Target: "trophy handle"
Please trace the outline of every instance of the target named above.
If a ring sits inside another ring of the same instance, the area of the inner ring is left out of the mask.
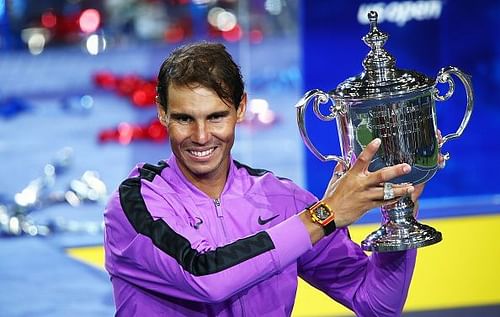
[[[305,112],[310,100],[314,98],[313,110],[318,118],[324,121],[330,121],[336,118],[342,110],[335,105],[335,104],[328,94],[318,89],[314,89],[305,93],[295,106],[297,110],[297,122],[302,139],[309,150],[320,160],[324,162],[329,161],[336,161],[342,163],[345,167],[349,167],[348,161],[342,157],[334,155],[324,155],[314,146],[309,137],[306,129]],[[323,115],[319,109],[319,105],[328,103],[331,99],[333,106],[329,108],[331,112],[328,116]]]
[[[439,144],[439,149],[449,140],[454,139],[460,137],[467,125],[469,121],[470,117],[472,113],[474,100],[473,93],[472,84],[470,78],[470,76],[462,72],[462,71],[455,67],[449,66],[440,70],[436,79],[435,87],[436,87],[438,83],[448,83],[449,87],[449,91],[443,96],[440,96],[437,87],[434,91],[433,97],[439,101],[444,101],[450,98],[454,92],[455,84],[453,78],[449,75],[453,74],[459,78],[462,82],[466,90],[467,102],[465,114],[459,127],[455,133],[451,133],[444,136]]]

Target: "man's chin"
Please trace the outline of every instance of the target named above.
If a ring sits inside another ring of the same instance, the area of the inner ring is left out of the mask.
[[[224,169],[224,160],[219,157],[213,157],[209,160],[205,161],[201,160],[194,160],[189,157],[184,157],[182,164],[188,173],[189,173],[196,178],[199,179],[213,178],[215,176],[220,174],[225,176],[225,173],[219,169]]]
[[[202,178],[209,177],[214,174],[216,174],[217,169],[213,163],[214,162],[208,162],[206,163],[202,163],[192,164],[188,166],[188,170],[195,176],[198,178]]]

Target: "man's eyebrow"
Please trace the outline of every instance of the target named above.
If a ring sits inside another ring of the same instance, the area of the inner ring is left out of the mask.
[[[186,113],[180,112],[171,112],[169,116],[173,119],[184,119],[186,118],[191,119],[195,118],[191,115]],[[229,115],[231,111],[227,110],[222,110],[224,111],[218,111],[208,114],[207,117],[224,117]]]
[[[214,112],[209,114],[209,118],[211,115],[212,117],[215,116],[225,116],[229,115],[230,111],[228,110],[223,110],[225,111],[220,111]]]
[[[169,116],[174,119],[185,118],[194,118],[190,115],[185,113],[177,112],[171,112]]]

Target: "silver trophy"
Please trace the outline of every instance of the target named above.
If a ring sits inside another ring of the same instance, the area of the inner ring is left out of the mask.
[[[395,68],[395,59],[383,47],[388,38],[387,34],[380,31],[377,25],[377,12],[371,11],[368,15],[371,31],[362,39],[371,49],[363,62],[364,71],[355,77],[349,78],[327,93],[317,89],[308,91],[296,105],[298,126],[303,140],[310,151],[322,161],[339,161],[349,169],[366,145],[375,138],[380,138],[383,142],[369,166],[369,171],[375,171],[385,167],[407,162],[413,169],[409,174],[396,178],[391,182],[419,184],[430,180],[439,168],[438,160],[441,147],[448,141],[459,137],[467,125],[473,109],[473,93],[470,77],[455,67],[447,67],[440,70],[435,80],[417,72]],[[364,250],[381,252],[398,251],[432,245],[442,240],[441,233],[429,226],[417,222],[413,215],[414,204],[408,195],[395,203],[381,207],[383,222],[381,227],[369,235],[361,244]],[[454,92],[455,83],[450,75],[454,75],[462,81],[466,91],[467,103],[465,113],[457,132],[445,135],[440,141],[437,134],[437,124],[435,102],[449,99]],[[311,100],[313,104],[313,110],[317,117],[324,121],[330,121],[336,118],[342,156],[324,155],[313,145],[307,133],[305,118],[306,108]],[[441,96],[437,87],[438,83],[446,83],[450,86],[447,93]],[[320,110],[320,105],[329,103],[331,101],[328,114],[324,115]],[[444,160],[450,158],[446,153]]]

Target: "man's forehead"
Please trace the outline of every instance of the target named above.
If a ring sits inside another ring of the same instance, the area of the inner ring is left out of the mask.
[[[212,89],[199,84],[195,84],[191,85],[169,85],[168,98],[168,109],[172,112],[176,112],[193,111],[197,112],[202,111],[213,112],[229,110],[233,109],[236,110],[236,107],[230,102],[223,99]]]
[[[209,116],[216,113],[227,112],[232,112],[237,110],[233,107],[223,103],[220,103],[216,105],[210,105],[201,103],[199,104],[190,104],[186,105],[174,103],[171,103],[167,109],[167,113],[171,114],[176,114],[189,115],[194,117],[201,116],[199,117]]]

